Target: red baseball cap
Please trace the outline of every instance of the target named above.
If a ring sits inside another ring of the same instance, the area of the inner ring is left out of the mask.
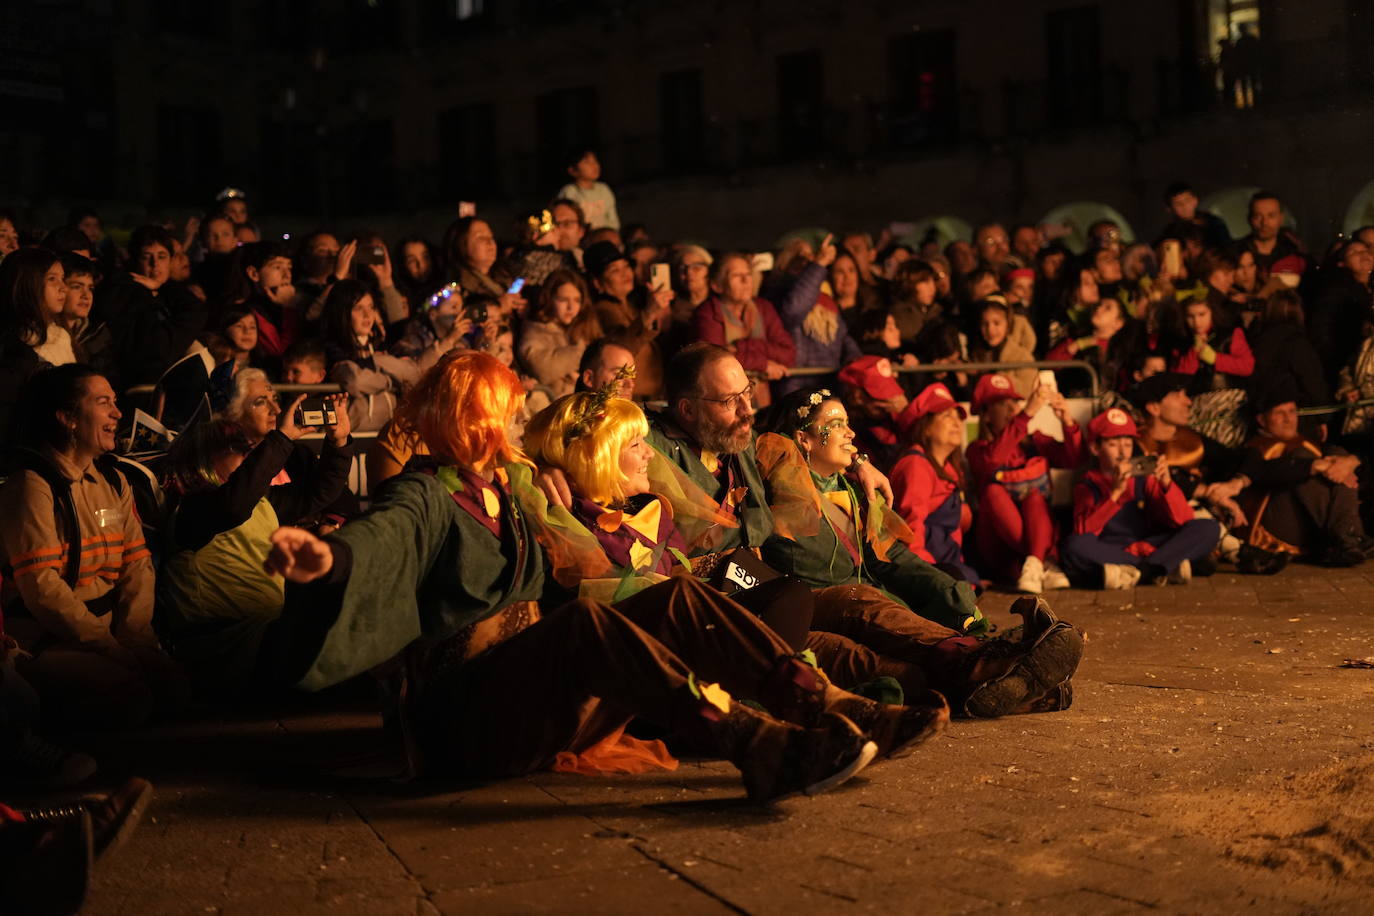
[[[1129,414],[1121,408],[1113,407],[1094,417],[1088,425],[1088,431],[1091,438],[1095,441],[1100,439],[1127,436],[1134,438],[1138,433],[1137,426]]]
[[[1306,268],[1306,263],[1305,259],[1297,255],[1289,255],[1275,261],[1271,268],[1271,274],[1302,274]]]
[[[876,355],[871,355],[855,360],[841,370],[838,377],[845,384],[862,388],[869,396],[879,400],[889,400],[905,393],[895,378],[896,373],[890,360]]]
[[[961,419],[966,418],[968,414],[955,400],[946,385],[940,382],[935,382],[923,389],[913,402],[910,409],[904,413],[912,423],[926,416],[939,413],[950,408],[956,408],[959,412]]]
[[[982,376],[977,383],[972,398],[972,408],[975,414],[980,414],[991,404],[1004,400],[1015,400],[1020,398],[1007,377],[999,373],[989,373]]]

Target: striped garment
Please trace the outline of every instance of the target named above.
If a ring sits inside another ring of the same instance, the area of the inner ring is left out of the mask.
[[[68,562],[69,540],[58,535],[52,490],[40,474],[27,470],[14,474],[0,490],[0,573],[4,579],[0,597],[7,609],[20,604],[33,621],[19,620],[14,613],[7,615],[10,628],[22,644],[41,637],[44,642],[98,644],[108,643],[117,631],[120,643],[157,645],[151,629],[154,587],[152,560],[127,483],[118,491],[94,465],[79,469],[61,455],[45,454],[69,481],[79,527],[80,563],[74,588],[64,580]]]

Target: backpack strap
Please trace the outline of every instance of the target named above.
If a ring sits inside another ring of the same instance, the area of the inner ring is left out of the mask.
[[[66,543],[67,555],[61,578],[74,590],[79,577],[81,557],[80,548],[80,528],[71,491],[71,483],[52,462],[40,453],[27,449],[21,449],[18,454],[20,466],[39,475],[50,488],[53,500],[55,530],[60,540]]]

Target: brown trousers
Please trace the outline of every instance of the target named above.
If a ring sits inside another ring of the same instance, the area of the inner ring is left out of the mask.
[[[1330,546],[1343,547],[1359,546],[1365,534],[1359,513],[1359,497],[1356,490],[1318,477],[1314,477],[1291,488],[1271,492],[1260,523],[1275,536],[1302,549],[1304,553],[1315,552]]]
[[[816,654],[819,664],[835,684],[848,689],[880,676],[893,676],[910,696],[922,689],[934,689],[950,696],[958,694],[967,678],[966,658],[978,641],[918,615],[871,585],[846,585],[814,590],[815,607],[807,646]]]
[[[738,698],[758,697],[779,659],[794,650],[748,611],[690,575],[677,575],[614,606],[579,599],[545,614],[540,621],[469,661],[446,660],[443,642],[431,647],[424,667],[415,720],[426,752],[446,769],[478,776],[505,776],[545,769],[560,751],[583,751],[636,715],[668,729],[690,729],[699,717],[700,704],[687,685],[691,673],[704,683],[718,683]]]
[[[135,648],[130,651],[137,663],[137,668],[127,667],[95,652],[76,646],[55,645],[44,649],[32,658],[21,660],[16,667],[39,695],[43,727],[102,728],[127,728],[143,725],[155,714],[170,715],[184,708],[190,699],[190,683],[183,667],[158,649]]]

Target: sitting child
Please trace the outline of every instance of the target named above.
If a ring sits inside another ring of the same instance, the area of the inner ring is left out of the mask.
[[[1207,556],[1217,544],[1221,531],[1215,519],[1196,519],[1181,489],[1173,483],[1166,456],[1156,456],[1152,468],[1134,465],[1132,459],[1138,428],[1125,410],[1112,407],[1089,422],[1090,448],[1097,461],[1097,468],[1087,471],[1074,492],[1074,533],[1064,540],[1059,551],[1065,567],[1074,578],[1092,579],[1100,574],[1105,589],[1129,589],[1142,580],[1149,584],[1186,584],[1191,578],[1191,562]]]
[[[979,379],[972,401],[973,411],[980,416],[980,437],[967,450],[967,460],[981,509],[975,531],[982,561],[1003,581],[1015,579],[1017,590],[1034,594],[1046,589],[1067,588],[1070,580],[1048,556],[1055,540],[1050,501],[1050,467],[1077,468],[1085,456],[1082,431],[1067,414],[1067,402],[1056,389],[1037,384],[1023,408],[1009,378],[994,372]],[[1064,442],[1039,432],[1029,433],[1030,421],[1048,404],[1064,428]]]

